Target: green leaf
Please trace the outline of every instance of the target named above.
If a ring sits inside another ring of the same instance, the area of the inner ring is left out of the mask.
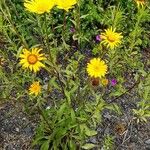
[[[40,150],[49,150],[49,141],[48,140],[44,142],[41,147]]]
[[[143,98],[146,100],[148,100],[148,96],[150,92],[150,88],[149,87],[145,87],[143,95]]]
[[[101,115],[99,110],[95,110],[93,115],[93,119],[94,117],[99,123],[101,120]]]
[[[71,101],[70,94],[71,93],[66,90],[64,90],[64,92],[68,102],[69,104]]]
[[[74,86],[70,91],[71,95],[72,94],[78,89],[78,85],[76,83]]]
[[[71,150],[76,150],[76,146],[73,140],[70,140],[69,142],[69,146]]]
[[[52,86],[55,88],[59,90],[61,89],[57,83],[56,81],[56,77],[55,77],[51,78],[51,80],[49,82],[49,86],[50,84],[52,88]]]
[[[76,118],[75,113],[73,109],[71,109],[71,117],[73,124],[76,120]]]
[[[21,47],[18,48],[20,49],[18,49],[16,57],[19,58],[19,55],[22,53],[23,47],[22,45]]]
[[[81,124],[80,127],[82,133],[82,131],[85,132],[86,135],[89,136],[93,136],[97,134],[98,133],[94,130],[90,130],[92,129],[88,128],[86,124]]]
[[[67,132],[67,128],[63,128],[59,127],[61,128],[57,128],[55,137],[56,137],[57,140],[61,139],[65,136]]]
[[[45,139],[43,138],[45,137],[41,136],[37,138],[33,141],[32,146],[34,146],[38,144],[42,139]]]
[[[57,113],[57,118],[62,118],[60,117],[64,114],[64,110],[66,109],[66,103],[63,103],[60,107]]]
[[[107,106],[106,107],[106,108],[114,111],[120,115],[122,114],[120,107],[115,103],[112,104]]]
[[[82,148],[88,150],[94,148],[96,145],[89,143],[88,143],[84,145],[83,144]]]
[[[91,130],[88,128],[89,129],[85,131],[86,135],[89,136],[93,136],[97,134],[97,131],[93,130]]]
[[[80,18],[80,19],[85,18],[90,15],[88,14],[84,15],[83,14]]]
[[[1,12],[0,14],[0,33],[2,31],[3,27],[3,20]]]

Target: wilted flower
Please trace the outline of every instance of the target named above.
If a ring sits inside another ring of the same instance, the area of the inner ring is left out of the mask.
[[[108,84],[108,79],[104,78],[102,78],[101,81],[102,85],[107,86]]]
[[[98,86],[99,84],[99,78],[91,78],[91,82],[93,86]]]

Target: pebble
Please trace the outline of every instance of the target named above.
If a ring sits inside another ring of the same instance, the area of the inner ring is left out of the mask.
[[[16,128],[16,131],[19,132],[20,131],[19,128]]]
[[[107,114],[104,114],[104,117],[108,119],[111,119],[112,117],[109,113],[105,113]]]
[[[150,139],[149,139],[144,142],[149,145],[150,145]]]
[[[10,144],[6,146],[5,149],[8,150],[14,150],[13,146],[14,145]]]
[[[48,106],[47,105],[46,110],[48,110],[52,107]]]
[[[91,137],[90,140],[91,143],[96,144],[98,143],[97,139],[95,137]]]
[[[31,128],[32,127],[26,127],[24,130],[25,132],[28,136],[32,136],[33,132]]]

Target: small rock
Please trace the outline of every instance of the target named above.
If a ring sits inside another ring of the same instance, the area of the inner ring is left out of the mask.
[[[145,143],[150,145],[150,139],[149,139],[145,141]]]
[[[104,116],[105,118],[110,119],[113,117],[108,113],[107,112]]]
[[[95,137],[91,137],[90,140],[91,143],[96,144],[98,143],[96,138]]]
[[[128,149],[135,150],[136,148],[136,143],[132,142],[134,143],[130,143],[128,147],[130,148]]]
[[[13,146],[14,145],[10,144],[8,145],[7,145],[5,149],[8,150],[14,150]]]
[[[106,127],[105,131],[104,129],[104,135],[107,134],[111,133],[110,132],[110,128],[109,127]]]
[[[47,105],[46,110],[48,110],[52,107],[48,106]]]
[[[19,128],[16,128],[16,131],[19,132],[20,131]]]
[[[102,132],[102,128],[100,127],[98,128],[97,129],[98,132]]]
[[[27,119],[24,117],[21,119],[25,121]]]
[[[32,136],[33,132],[31,128],[32,127],[26,127],[24,130],[25,132],[28,136]]]

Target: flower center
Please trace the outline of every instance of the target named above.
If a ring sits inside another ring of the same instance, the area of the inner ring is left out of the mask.
[[[95,72],[99,71],[99,66],[95,66],[94,68]]]
[[[30,54],[27,59],[30,65],[31,64],[35,64],[38,60],[37,56],[33,54]]]
[[[113,35],[109,35],[107,38],[110,42],[114,42],[115,40],[114,36]]]
[[[38,91],[39,89],[36,85],[33,89],[34,91]]]

